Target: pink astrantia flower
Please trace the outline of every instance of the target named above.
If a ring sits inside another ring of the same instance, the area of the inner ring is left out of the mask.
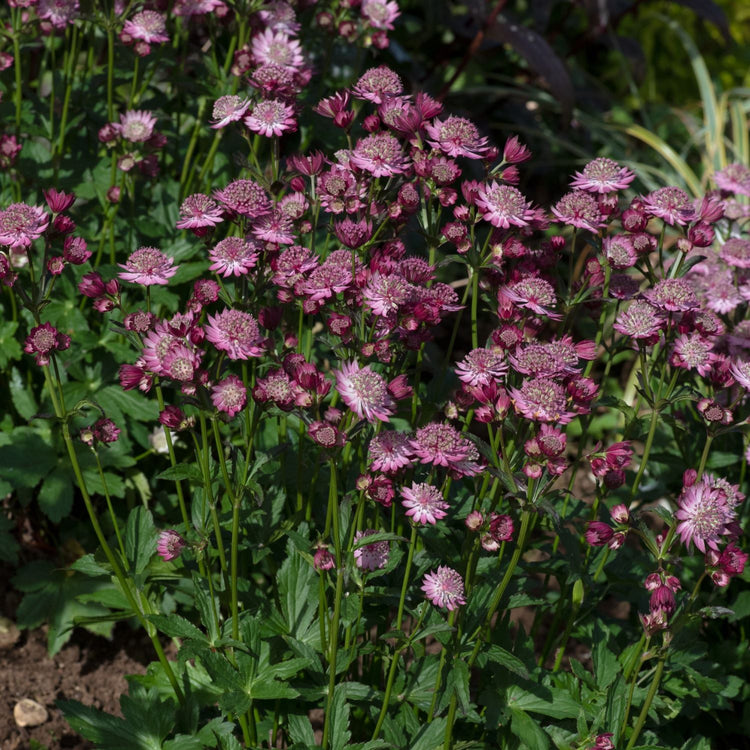
[[[235,309],[227,309],[214,316],[209,315],[207,324],[205,328],[206,339],[213,344],[218,350],[226,352],[229,359],[246,359],[250,357],[261,357],[264,351],[261,345],[263,340],[259,332],[258,324],[252,315]]]
[[[412,482],[411,488],[401,488],[401,494],[403,498],[402,504],[407,510],[405,515],[412,518],[415,523],[425,525],[429,524],[433,525],[438,521],[446,516],[445,510],[450,506],[443,499],[442,494],[439,489],[425,483]]]
[[[698,374],[705,377],[710,374],[715,357],[713,353],[713,344],[698,333],[682,334],[675,340],[669,362],[673,366],[689,370],[696,370]]]
[[[566,392],[562,385],[548,378],[538,377],[524,380],[520,389],[510,388],[509,393],[516,410],[519,414],[532,421],[566,424],[576,415],[567,410],[567,397]]]
[[[480,137],[477,127],[468,119],[455,116],[450,116],[443,121],[435,117],[432,124],[426,124],[425,128],[428,138],[428,143],[446,155],[452,157],[463,156],[474,159],[481,159],[486,155],[488,148],[486,137]]]
[[[644,209],[651,215],[662,219],[669,225],[679,224],[684,225],[696,218],[696,213],[689,195],[679,187],[664,187],[649,193],[643,200]]]
[[[215,226],[223,220],[222,211],[215,201],[206,195],[199,193],[188,196],[182,203],[179,211],[180,217],[175,226],[180,229],[196,229]]]
[[[382,431],[377,435],[373,437],[368,447],[368,457],[370,469],[374,471],[381,471],[385,473],[394,473],[413,462],[413,454],[409,434],[393,431]]]
[[[424,576],[423,583],[421,588],[427,598],[434,606],[443,607],[451,611],[466,603],[463,580],[460,574],[452,568],[445,566],[440,566],[437,571],[428,573]]]
[[[254,36],[251,43],[253,57],[258,65],[266,65],[273,64],[294,70],[303,67],[304,63],[300,41],[291,39],[289,35],[283,31],[275,31],[268,28],[263,32]]]
[[[471,386],[487,385],[502,379],[507,371],[508,365],[504,358],[502,351],[498,351],[482,348],[477,348],[469,352],[463,360],[456,365],[456,374],[461,381]]]
[[[720,254],[721,259],[730,266],[742,269],[746,269],[750,268],[750,240],[742,238],[730,238],[724,244],[721,249]]]
[[[165,561],[170,561],[179,557],[183,548],[186,546],[186,542],[177,531],[170,529],[161,532],[157,542],[157,554],[162,557]]]
[[[138,110],[129,110],[120,116],[120,122],[117,128],[120,135],[126,140],[133,143],[138,143],[147,141],[152,135],[156,119],[150,112]]]
[[[419,429],[411,442],[412,449],[417,458],[423,463],[430,463],[446,467],[452,467],[461,463],[471,456],[473,444],[448,423],[431,423]]]
[[[353,553],[357,567],[366,571],[373,571],[386,567],[388,561],[390,548],[388,541],[381,541],[357,547]],[[355,543],[361,539],[377,533],[374,529],[355,532]]]
[[[176,0],[173,9],[175,15],[181,16],[189,18],[195,15],[202,15],[210,13],[215,10],[227,6],[220,0]]]
[[[605,225],[597,199],[590,193],[583,190],[577,190],[564,195],[551,210],[553,214],[560,222],[576,228],[586,229],[595,233]]]
[[[240,120],[245,114],[250,105],[250,100],[241,97],[237,95],[227,95],[221,97],[215,101],[212,113],[213,121],[210,128],[217,129],[224,128],[229,124]]]
[[[246,403],[247,395],[246,389],[241,379],[234,375],[229,375],[211,388],[211,401],[218,410],[227,414],[230,418],[243,409]]]
[[[750,392],[750,360],[738,360],[730,366],[730,372],[738,384],[746,391]]]
[[[684,544],[689,547],[693,542],[700,551],[705,553],[707,546],[716,551],[720,538],[728,533],[727,526],[737,516],[727,503],[724,495],[708,483],[705,478],[684,489],[677,501],[678,509],[675,514],[675,518],[680,521],[676,530]]]
[[[350,163],[357,168],[370,173],[375,177],[390,176],[403,173],[407,168],[407,161],[402,151],[401,146],[397,138],[390,134],[381,132],[370,135],[358,141],[354,149],[349,155]]]
[[[603,242],[603,250],[612,268],[617,269],[625,269],[633,267],[637,260],[638,256],[632,241],[627,235],[616,235],[605,238]]]
[[[714,179],[719,189],[737,194],[746,195],[750,196],[750,168],[740,163],[733,163],[715,173]]]
[[[279,136],[286,132],[293,132],[298,128],[294,114],[294,107],[277,99],[266,99],[256,103],[249,115],[244,118],[244,123],[251,131],[267,137]]]
[[[372,101],[376,104],[380,104],[389,99],[402,93],[403,85],[399,76],[392,70],[386,66],[381,66],[367,70],[351,89],[356,98]]]
[[[550,309],[556,304],[557,300],[555,292],[551,283],[539,277],[527,277],[502,287],[498,290],[498,299],[501,304],[506,301],[519,307],[528,309],[538,315],[545,315],[554,320],[563,317]]]
[[[256,182],[245,179],[241,179],[232,182],[223,189],[214,191],[214,197],[236,213],[251,218],[258,218],[271,212],[271,202],[265,190]]]
[[[134,40],[139,40],[148,43],[160,43],[169,41],[169,36],[165,33],[166,29],[166,24],[164,15],[152,10],[146,10],[137,13],[130,19],[125,22],[122,32]]]
[[[46,323],[32,328],[25,342],[24,350],[27,354],[35,354],[36,364],[40,366],[48,365],[50,360],[50,354],[55,351],[60,351],[68,349],[70,345],[70,337],[61,333],[49,323]]]
[[[399,274],[383,274],[376,271],[368,281],[362,293],[365,304],[378,316],[387,316],[398,311],[401,305],[407,302],[413,295],[413,286]]]
[[[12,204],[0,214],[0,244],[13,248],[26,248],[45,231],[49,224],[49,218],[42,207],[29,205],[22,203]]]
[[[357,416],[373,423],[379,420],[387,422],[395,410],[395,402],[388,391],[386,381],[368,366],[361,367],[356,361],[343,363],[340,370],[333,371],[336,377],[336,387],[344,402]]]
[[[587,164],[581,172],[576,172],[571,186],[588,192],[604,194],[627,188],[636,176],[631,170],[620,166],[612,160],[604,157],[599,157]]]
[[[393,23],[400,13],[397,3],[393,0],[362,0],[361,9],[361,14],[374,29],[391,30],[394,28]]]
[[[658,282],[650,289],[643,291],[643,297],[651,304],[658,309],[670,312],[682,312],[698,308],[700,305],[690,282],[683,278],[667,278]]]
[[[178,267],[174,266],[174,261],[156,248],[150,247],[141,247],[132,253],[125,264],[117,264],[126,271],[118,274],[120,279],[145,286],[156,285],[168,285],[169,279],[176,274]]]
[[[72,24],[75,19],[79,17],[79,0],[39,0],[37,8],[37,14],[40,19],[49,21],[56,29],[64,29],[68,24]]]
[[[664,315],[652,305],[644,300],[633,300],[625,310],[620,311],[613,326],[614,330],[637,340],[655,341],[664,325]]]
[[[537,214],[531,209],[531,205],[517,188],[494,181],[488,184],[479,186],[476,203],[480,210],[483,219],[490,222],[493,226],[506,229],[512,226],[525,227]]]
[[[212,263],[208,270],[215,271],[224,277],[245,275],[256,265],[258,257],[258,247],[253,243],[238,237],[228,237],[220,242],[208,252]]]

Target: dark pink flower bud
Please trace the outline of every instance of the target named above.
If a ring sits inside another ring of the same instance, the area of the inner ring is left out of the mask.
[[[313,564],[315,569],[319,571],[326,571],[335,568],[335,561],[328,547],[323,545],[317,547],[313,557]]]
[[[335,425],[327,421],[318,421],[311,423],[308,427],[308,435],[319,445],[325,448],[331,448],[344,446],[345,440],[345,434],[340,431]]]
[[[623,504],[618,504],[613,507],[610,512],[611,517],[616,523],[625,524],[629,523],[629,512],[627,506]]]
[[[647,576],[644,582],[644,586],[647,591],[651,592],[655,591],[658,587],[662,585],[662,578],[660,573],[654,572]]]
[[[80,265],[86,262],[90,258],[92,254],[87,248],[86,242],[82,237],[68,236],[64,239],[63,252],[63,256],[65,260],[74,265]]]
[[[107,199],[110,203],[114,204],[118,203],[120,199],[121,191],[120,187],[116,186],[111,186],[108,190],[106,195]]]
[[[43,192],[47,205],[54,214],[58,214],[68,209],[75,202],[75,195],[57,191],[56,189],[52,188]]]
[[[119,437],[121,430],[117,427],[113,421],[107,418],[101,418],[93,425],[92,429],[95,437],[99,442],[107,444],[116,442]]]
[[[503,150],[503,157],[504,161],[513,164],[521,163],[530,159],[532,155],[530,151],[525,145],[521,143],[517,136],[514,135],[506,140]]]
[[[605,474],[603,478],[603,482],[606,488],[611,491],[623,486],[626,481],[626,475],[624,470],[620,469],[609,469]]]
[[[159,413],[159,422],[164,426],[174,430],[180,430],[185,421],[185,414],[179,407],[172,405],[168,405]]]
[[[401,374],[391,380],[387,387],[388,391],[394,399],[399,400],[411,397],[413,394],[413,388],[408,384],[408,380],[406,374]]]
[[[61,235],[70,234],[76,228],[75,222],[67,216],[63,215],[56,215],[52,224],[53,231]]]
[[[109,144],[118,138],[120,133],[118,124],[113,123],[108,123],[98,130],[98,138],[102,143]]]
[[[626,539],[626,532],[615,532],[612,537],[607,544],[608,548],[612,550],[616,550],[620,548],[624,543]]]
[[[691,468],[684,471],[683,476],[683,487],[686,488],[692,487],[695,483],[697,479],[698,475],[697,470]]]
[[[733,576],[742,575],[749,556],[731,542],[723,551],[718,562],[719,567],[729,576]]]
[[[672,614],[676,607],[676,603],[674,593],[668,586],[661,585],[653,590],[650,599],[650,609],[652,613],[661,610],[665,612],[668,616]]]
[[[47,269],[50,274],[54,276],[60,275],[63,271],[65,266],[65,259],[60,256],[56,256],[49,259],[47,265]]]
[[[696,247],[711,247],[715,238],[715,232],[711,225],[704,222],[698,222],[688,229],[687,239]]]
[[[258,322],[265,328],[270,331],[275,330],[280,323],[283,317],[283,308],[280,306],[274,306],[272,307],[263,307],[258,313]]]
[[[494,540],[500,542],[510,541],[513,536],[514,526],[512,518],[508,515],[494,512],[490,514],[489,534]]]
[[[177,531],[173,529],[162,531],[157,542],[157,554],[162,557],[165,561],[170,561],[179,557],[183,549],[187,544],[186,542]]]
[[[376,114],[371,114],[364,118],[362,124],[363,128],[369,133],[373,133],[379,130],[381,124],[380,119]]]
[[[588,524],[587,530],[585,533],[585,538],[588,544],[592,546],[603,546],[612,539],[614,532],[612,528],[606,523],[598,521],[593,521]]]

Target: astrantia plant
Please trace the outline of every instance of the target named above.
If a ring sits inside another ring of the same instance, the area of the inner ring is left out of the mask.
[[[634,172],[606,157],[594,158],[548,208],[535,205],[521,187],[530,153],[516,136],[495,147],[470,118],[453,114],[425,93],[408,94],[400,76],[382,63],[351,77],[352,86],[313,97],[317,57],[304,36],[311,27],[382,49],[400,11],[394,2],[234,5],[211,1],[176,3],[171,13],[139,8],[127,19],[108,13],[107,45],[118,35],[135,68],[127,93],[108,81],[97,189],[65,194],[51,178],[43,205],[16,186],[0,214],[0,279],[31,383],[45,394],[31,407],[13,373],[13,406],[0,463],[21,462],[14,437],[49,463],[41,477],[0,469],[10,488],[50,509],[55,489],[74,481],[93,533],[69,574],[87,583],[79,625],[134,619],[152,641],[157,659],[132,685],[120,720],[69,700],[60,704],[74,727],[101,747],[411,747],[684,747],[692,695],[704,702],[711,722],[723,720],[742,687],[717,666],[701,674],[718,625],[709,618],[732,614],[733,579],[745,576],[744,530],[750,345],[747,217],[741,205],[742,170],[716,177],[721,190],[696,203],[673,185],[636,196]],[[209,48],[216,96],[202,97],[186,130],[146,107],[148,93],[163,82],[152,55]],[[87,222],[76,200],[101,213],[95,254],[86,248]],[[77,28],[78,4],[70,4],[49,23]],[[30,33],[36,21],[13,7],[13,34]],[[178,658],[168,659],[160,636],[174,638]]]

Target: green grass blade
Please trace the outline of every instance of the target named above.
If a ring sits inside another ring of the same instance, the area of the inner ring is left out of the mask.
[[[748,118],[742,103],[733,100],[730,104],[730,116],[732,128],[732,144],[734,155],[734,160],[747,165],[750,161],[750,134],[748,130]]]
[[[664,160],[668,162],[682,179],[687,188],[697,197],[702,196],[703,192],[700,181],[695,173],[680,155],[659,136],[636,124],[632,124],[624,128],[625,133],[645,143],[660,155]]]

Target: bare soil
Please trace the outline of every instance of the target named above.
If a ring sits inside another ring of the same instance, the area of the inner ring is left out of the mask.
[[[33,748],[53,750],[90,750],[94,746],[71,730],[54,701],[62,699],[77,700],[87,705],[120,715],[119,696],[128,691],[124,674],[145,674],[147,664],[152,660],[152,646],[142,634],[121,623],[116,626],[112,640],[90,634],[80,629],[76,630],[70,642],[52,658],[47,655],[46,628],[22,632],[15,644],[0,650],[0,750],[29,750]],[[13,715],[14,705],[23,698],[30,698],[46,708],[50,717],[41,726],[18,728]],[[10,585],[11,569],[0,565],[0,614],[12,620],[21,597]]]

